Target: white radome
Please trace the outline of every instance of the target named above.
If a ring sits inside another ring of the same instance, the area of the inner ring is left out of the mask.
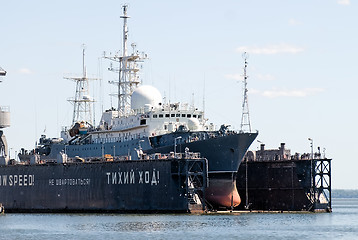
[[[188,126],[189,130],[195,131],[196,130],[201,130],[200,125],[200,123],[198,119],[196,118],[189,118],[188,121]]]
[[[154,87],[149,85],[142,85],[134,90],[131,97],[131,108],[135,110],[138,110],[147,107],[149,105],[153,107],[159,107],[159,105],[162,101],[162,97],[160,92]]]

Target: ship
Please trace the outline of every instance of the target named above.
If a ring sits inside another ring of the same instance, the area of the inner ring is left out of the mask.
[[[201,196],[211,209],[230,208],[240,205],[241,200],[236,187],[236,177],[241,161],[250,145],[257,136],[259,132],[231,130],[229,125],[223,124],[216,130],[213,124],[209,124],[204,112],[193,105],[185,104],[179,102],[173,103],[163,101],[162,95],[155,87],[148,85],[141,85],[139,64],[148,58],[147,54],[136,50],[136,44],[131,44],[133,50],[128,54],[128,31],[127,22],[129,17],[127,14],[128,6],[124,4],[122,13],[123,25],[123,48],[120,54],[103,56],[111,62],[110,70],[116,73],[118,80],[110,82],[118,87],[118,108],[112,107],[104,111],[98,126],[94,126],[91,116],[91,106],[93,102],[88,93],[88,83],[90,79],[87,76],[83,59],[83,77],[69,78],[77,82],[75,98],[70,100],[74,106],[72,126],[61,130],[61,138],[49,138],[45,135],[41,136],[35,149],[31,150],[22,149],[18,155],[23,165],[36,166],[43,164],[51,164],[43,168],[47,174],[53,173],[59,179],[64,178],[56,174],[63,174],[63,169],[55,164],[66,164],[61,159],[65,158],[74,159],[83,159],[86,163],[98,159],[103,159],[107,156],[124,159],[131,164],[141,164],[144,155],[163,154],[173,154],[175,158],[178,153],[189,152],[194,152],[198,153],[207,160],[208,183]],[[85,179],[98,173],[97,165],[77,164],[75,169],[71,173],[72,179]],[[2,166],[0,170],[0,177],[5,171],[8,177],[12,169],[24,168],[22,166]],[[98,194],[105,198],[115,197],[103,191],[100,185],[97,189],[92,188],[93,194]],[[11,189],[5,193],[11,196],[6,202],[13,202],[17,199],[21,199],[21,195],[11,195]],[[136,197],[150,198],[153,193],[149,190],[142,189],[141,195]],[[14,176],[30,176],[31,172],[12,175]],[[156,198],[162,197],[166,192],[156,192]],[[154,160],[149,162],[157,169],[157,164]],[[0,192],[0,202],[5,202],[2,198],[4,192]],[[121,165],[115,165],[115,169],[121,169]],[[125,204],[120,208],[125,210]],[[114,68],[113,63],[119,66]],[[85,197],[80,199],[85,202]],[[132,194],[128,190],[128,195]],[[10,208],[5,205],[6,209]],[[82,209],[86,207],[78,207]]]

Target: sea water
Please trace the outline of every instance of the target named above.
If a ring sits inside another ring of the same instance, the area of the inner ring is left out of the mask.
[[[310,239],[358,239],[358,199],[332,199],[333,213],[248,213],[195,215],[185,214],[10,214],[0,215],[0,239],[142,239],[213,239],[217,240],[230,239]]]

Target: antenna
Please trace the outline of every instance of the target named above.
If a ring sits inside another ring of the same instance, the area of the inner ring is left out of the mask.
[[[203,89],[203,104],[202,102],[203,106],[203,110],[202,108],[203,114],[203,118],[204,120],[205,106],[205,85],[206,81],[205,74],[204,72],[204,76]]]
[[[123,50],[121,56],[116,54],[113,56],[103,56],[107,59],[119,63],[119,68],[110,67],[109,70],[114,72],[118,74],[118,80],[108,82],[114,84],[118,86],[118,91],[116,95],[118,96],[118,110],[120,116],[128,116],[131,112],[131,95],[135,89],[140,84],[140,80],[138,74],[139,69],[138,64],[139,62],[143,62],[143,60],[148,58],[144,52],[140,52],[136,50],[136,43],[131,44],[133,51],[131,54],[128,54],[128,49],[127,45],[128,39],[128,34],[127,21],[130,17],[127,15],[128,5],[126,4],[122,6],[123,10],[123,15],[119,16],[123,19]]]
[[[92,118],[92,103],[95,101],[91,99],[91,98],[89,94],[89,80],[96,80],[98,79],[91,78],[87,78],[86,68],[85,63],[85,46],[83,43],[82,48],[82,67],[83,73],[82,77],[65,77],[65,79],[67,79],[72,80],[76,82],[76,87],[75,98],[73,99],[68,99],[68,101],[73,103],[74,107],[73,114],[72,125],[79,121],[83,121],[87,122],[92,125],[93,125]]]
[[[248,64],[247,60],[249,56],[247,52],[244,52],[242,56],[244,60],[244,65],[243,84],[244,82],[243,91],[243,98],[242,109],[241,128],[241,132],[251,132],[251,127],[249,113],[248,99],[247,92],[248,94],[247,83],[247,79],[248,77],[246,72]]]
[[[119,17],[122,18],[123,18],[124,22],[123,27],[123,55],[124,57],[127,56],[127,46],[128,34],[127,19],[130,18],[127,14],[128,5],[126,4],[125,4],[122,6],[123,10],[123,15]]]
[[[195,95],[193,91],[192,95],[191,104],[190,108],[193,110],[195,110]]]

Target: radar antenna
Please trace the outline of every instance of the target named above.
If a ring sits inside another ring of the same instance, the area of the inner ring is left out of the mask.
[[[118,80],[113,81],[109,81],[109,83],[114,84],[118,86],[118,110],[120,116],[126,116],[130,114],[131,110],[131,95],[135,89],[140,83],[138,74],[139,70],[138,63],[144,61],[142,60],[147,59],[147,54],[137,51],[135,43],[131,44],[133,51],[129,56],[128,53],[128,48],[127,46],[128,36],[127,19],[130,18],[127,14],[128,5],[123,5],[123,15],[119,17],[123,18],[123,46],[122,55],[104,56],[104,58],[114,61],[119,63],[119,68],[110,67],[109,70],[118,73]]]
[[[244,52],[242,56],[244,60],[244,65],[243,84],[244,82],[243,91],[243,98],[242,109],[241,128],[241,132],[251,132],[251,127],[249,114],[248,97],[247,92],[248,94],[247,83],[247,79],[248,77],[246,72],[248,63],[247,60],[249,56],[247,52]]]
[[[94,101],[89,94],[89,80],[99,80],[95,78],[88,78],[87,75],[85,63],[85,46],[83,43],[82,60],[83,64],[82,69],[83,69],[83,73],[82,77],[64,77],[65,79],[72,80],[76,82],[76,87],[75,98],[68,99],[69,102],[73,103],[74,107],[73,113],[72,126],[77,122],[83,121],[93,125],[92,116],[92,105]]]

